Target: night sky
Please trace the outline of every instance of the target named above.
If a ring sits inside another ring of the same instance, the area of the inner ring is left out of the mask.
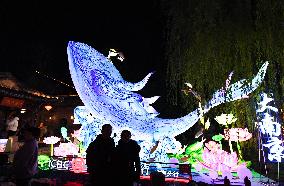
[[[123,63],[114,62],[124,78],[129,81],[135,82],[140,80],[150,72],[155,70],[156,72],[145,91],[150,96],[159,95],[158,90],[161,86],[159,82],[160,74],[164,74],[162,62],[163,35],[162,22],[157,4],[140,1],[134,1],[130,3],[114,1],[104,1],[99,4],[81,2],[73,3],[66,1],[66,3],[52,3],[49,1],[35,1],[24,2],[0,1],[0,36],[1,46],[0,51],[2,72],[11,72],[22,82],[28,86],[52,94],[67,94],[76,93],[74,89],[65,86],[36,73],[35,69],[49,76],[72,85],[68,67],[68,63],[66,51],[67,44],[69,40],[83,42],[93,47],[107,56],[109,48],[115,48],[123,52],[126,58]]]

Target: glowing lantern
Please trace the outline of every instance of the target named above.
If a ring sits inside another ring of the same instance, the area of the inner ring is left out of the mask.
[[[67,137],[68,133],[67,131],[68,131],[66,127],[61,127],[61,133],[62,137],[68,141],[70,141],[69,137]]]
[[[209,174],[210,178],[213,179],[213,180],[218,178],[218,175],[216,171],[210,171]]]
[[[251,181],[252,179],[252,173],[248,168],[244,166],[240,166],[237,170],[237,173],[240,179],[240,180],[244,180],[245,177],[248,177]]]
[[[45,137],[43,141],[45,144],[50,144],[51,146],[51,156],[53,156],[53,145],[60,141],[60,138],[59,138],[55,136],[51,136],[49,137]]]
[[[73,158],[72,165],[72,171],[76,173],[79,173],[86,172],[85,169],[85,162],[83,158],[75,158],[74,160]]]
[[[47,105],[43,107],[48,111],[52,109],[52,106],[51,105]]]
[[[4,152],[5,151],[8,140],[9,139],[0,139],[0,152]]]
[[[205,140],[204,138],[202,141],[198,142],[195,143],[190,145],[187,148],[186,146],[185,152],[186,156],[183,158],[187,159],[188,162],[193,165],[196,164],[197,161],[202,161],[202,156],[204,144],[203,144]]]
[[[213,140],[219,142],[220,146],[220,149],[222,149],[222,145],[221,140],[225,137],[221,134],[217,135],[214,135],[212,138]]]
[[[22,108],[20,111],[21,114],[22,112],[22,114],[26,112],[26,109]]]
[[[240,157],[242,157],[241,153],[240,144],[239,146],[239,141],[245,141],[251,138],[252,136],[252,134],[248,132],[248,130],[246,127],[245,129],[241,128],[233,128],[229,129],[224,129],[225,140],[229,140],[230,148],[230,149],[232,153],[232,148],[231,141],[233,141],[237,142],[237,146],[239,153]]]
[[[72,132],[71,135],[72,137],[76,138],[80,141],[82,141],[83,140],[81,136],[82,128],[81,128],[77,130],[74,130],[73,134]]]
[[[209,141],[208,143],[205,143],[205,145],[209,150],[213,152],[217,152],[220,148],[220,144],[217,143],[213,141]]]
[[[61,156],[66,157],[68,155],[78,155],[79,147],[74,144],[70,142],[66,143],[60,143],[60,145],[59,146],[54,148],[54,155],[57,156]]]
[[[49,170],[49,167],[50,157],[46,155],[39,155],[38,158],[38,165],[39,169],[44,170]]]
[[[223,180],[226,176],[228,178],[226,179],[232,180],[233,178],[233,176],[231,172],[229,171],[226,171],[222,172],[222,174]]]
[[[92,113],[94,118],[99,118],[92,123],[87,122],[86,117],[82,115],[80,117],[80,112],[74,112],[75,118],[81,121],[85,131],[84,138],[84,146],[88,146],[91,140],[95,138],[97,134],[97,128],[101,127],[104,121],[109,121],[113,126],[115,134],[123,127],[128,126],[133,130],[137,137],[135,140],[140,140],[146,143],[151,143],[155,138],[155,141],[161,140],[164,136],[168,136],[172,140],[167,140],[174,145],[174,137],[186,131],[196,122],[198,118],[203,116],[197,109],[181,119],[163,119],[156,117],[158,113],[148,107],[155,102],[144,101],[149,99],[143,97],[137,93],[132,93],[141,90],[146,84],[151,74],[138,83],[133,83],[125,81],[119,72],[107,57],[106,58],[96,50],[83,43],[77,43],[70,41],[67,49],[71,76],[80,97],[88,109],[84,109]],[[268,63],[265,63],[258,74],[251,83],[245,80],[229,85],[229,82],[226,83],[226,89],[229,94],[225,95],[226,91],[218,91],[208,103],[204,106],[207,112],[212,108],[222,103],[239,99],[255,90],[263,79]],[[167,149],[160,148],[161,152],[155,151],[164,156]],[[109,56],[116,55],[116,51],[112,50]],[[156,156],[156,160],[165,158]],[[147,156],[143,159],[149,159],[150,154]],[[150,152],[150,148],[144,150]],[[176,126],[177,120],[179,124]],[[148,110],[152,110],[150,113]]]
[[[238,158],[236,153],[235,152],[231,153],[229,153],[219,148],[221,146],[217,143],[212,141],[211,143],[207,143],[205,144],[206,148],[205,147],[203,151],[202,158],[203,162],[202,163],[203,165],[211,170],[224,172],[225,171],[230,171],[230,172],[237,169],[238,167]]]
[[[215,119],[219,124],[227,126],[229,124],[235,123],[234,122],[238,119],[234,117],[233,114],[221,114],[220,116],[216,116]]]
[[[202,170],[202,165],[199,163],[198,162],[195,166],[195,170],[199,172]]]

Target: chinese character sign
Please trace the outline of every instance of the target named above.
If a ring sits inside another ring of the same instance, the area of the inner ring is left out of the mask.
[[[281,125],[277,120],[278,113],[278,109],[275,106],[272,98],[268,97],[267,93],[262,93],[261,96],[261,100],[258,104],[258,107],[256,111],[258,119],[258,124],[260,137],[262,141],[262,146],[264,151],[264,155],[265,157],[264,161],[267,161],[267,159],[272,162],[282,162],[284,157],[284,149],[282,141],[281,130]]]

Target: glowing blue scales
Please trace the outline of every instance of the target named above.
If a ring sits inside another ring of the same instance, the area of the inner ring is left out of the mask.
[[[184,132],[194,125],[199,119],[204,114],[214,107],[222,103],[244,98],[258,87],[264,78],[268,63],[264,63],[256,76],[249,82],[246,80],[242,80],[217,91],[207,105],[203,105],[203,112],[197,109],[183,117],[175,119],[163,119],[157,117],[158,112],[150,105],[158,99],[158,96],[150,98],[145,98],[134,92],[142,89],[146,84],[152,74],[151,72],[141,81],[137,83],[126,82],[110,60],[100,53],[86,44],[75,42],[69,42],[67,49],[70,71],[73,82],[78,93],[86,107],[77,107],[74,112],[74,116],[82,125],[83,131],[82,135],[85,147],[94,139],[99,132],[101,127],[104,123],[108,123],[112,125],[115,133],[119,135],[123,129],[129,129],[132,133],[135,140],[139,141],[143,148],[141,154],[143,160],[147,159],[151,156],[155,157],[157,161],[166,161],[166,152],[177,152],[180,148],[180,143],[176,141],[174,137]],[[150,151],[157,141],[161,141],[155,152],[150,155]]]

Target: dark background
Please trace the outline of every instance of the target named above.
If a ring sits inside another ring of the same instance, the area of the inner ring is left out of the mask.
[[[115,1],[91,2],[77,2],[63,1],[58,2],[46,1],[0,1],[0,39],[1,43],[0,52],[0,71],[5,72],[11,72],[22,82],[29,87],[54,95],[63,94],[73,94],[77,92],[73,89],[50,79],[53,78],[71,85],[73,84],[69,73],[66,49],[69,40],[83,42],[93,47],[105,55],[107,55],[110,48],[114,48],[122,51],[125,56],[125,61],[121,63],[114,62],[124,78],[129,81],[135,82],[140,80],[151,71],[156,71],[143,93],[150,96],[161,95],[156,90],[161,90],[163,84],[160,80],[164,74],[161,60],[163,33],[162,29],[163,19],[160,17],[158,5],[152,2],[119,2]],[[36,74],[37,70],[43,74]],[[48,78],[43,75],[51,76]]]

